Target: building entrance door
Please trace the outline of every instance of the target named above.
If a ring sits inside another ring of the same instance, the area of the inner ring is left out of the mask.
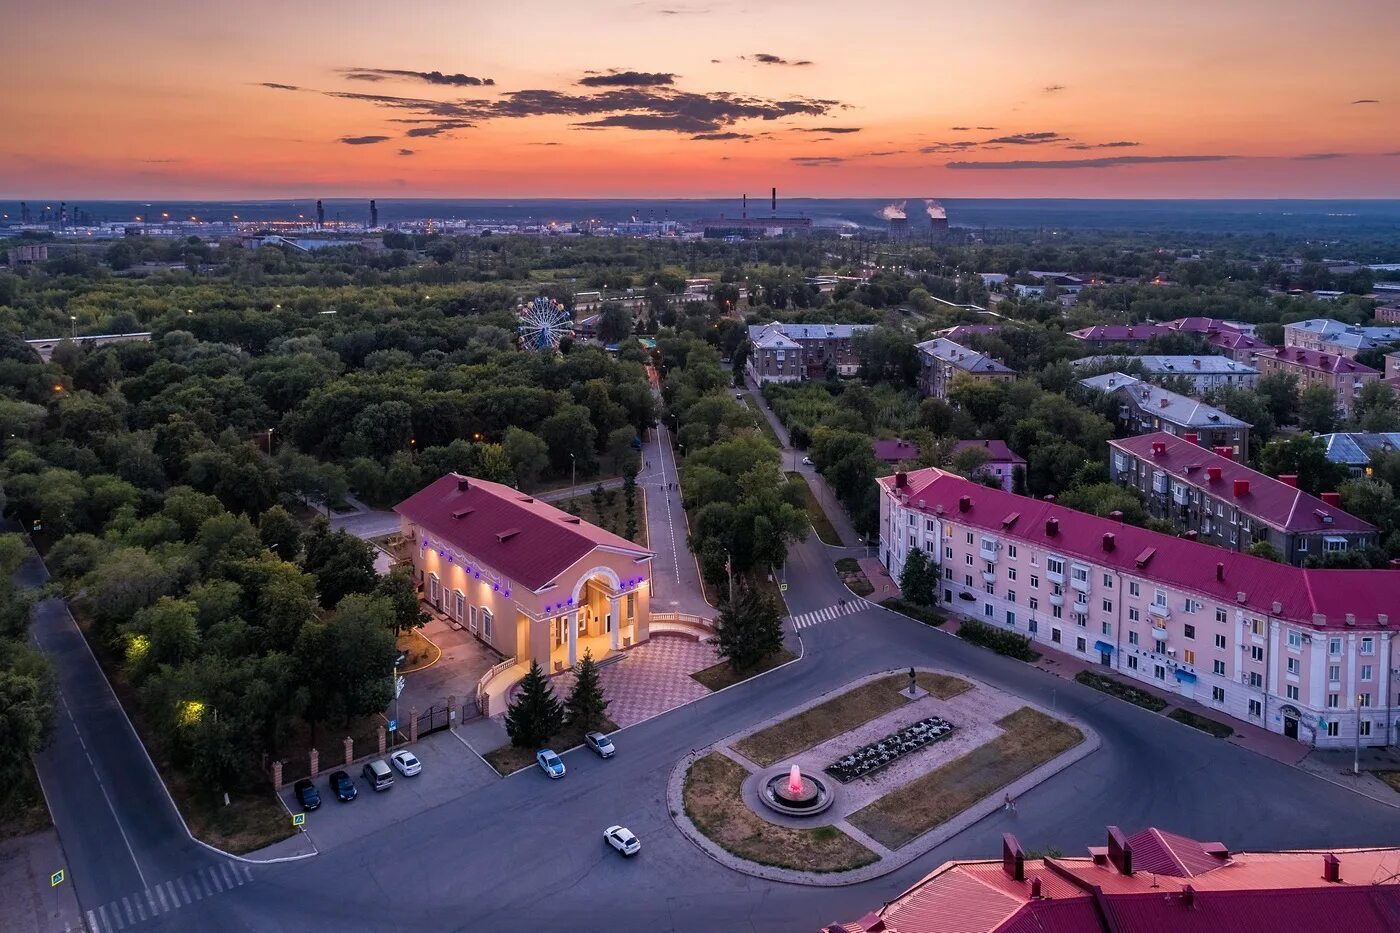
[[[1284,733],[1285,737],[1296,740],[1298,737],[1298,719],[1291,716],[1284,716]]]

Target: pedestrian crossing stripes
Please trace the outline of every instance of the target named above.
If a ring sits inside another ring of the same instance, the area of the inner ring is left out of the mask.
[[[859,611],[865,607],[865,601],[860,599],[851,599],[838,604],[792,616],[793,627],[798,630],[831,621],[841,616]]]
[[[235,888],[254,880],[247,864],[225,861],[206,866],[191,874],[157,884],[141,892],[128,895],[87,911],[87,929],[93,933],[111,933],[134,927],[148,920],[153,920],[187,905]]]

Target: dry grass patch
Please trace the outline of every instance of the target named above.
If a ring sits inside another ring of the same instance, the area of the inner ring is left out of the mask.
[[[1376,777],[1395,791],[1400,792],[1400,771],[1384,771],[1379,770],[1370,772]]]
[[[899,691],[907,685],[907,675],[899,674],[875,680],[855,688],[740,740],[732,746],[747,758],[762,767],[767,767],[860,726],[909,702]],[[958,678],[930,672],[916,672],[916,679],[919,686],[940,699],[947,699],[971,688],[971,684]]]
[[[794,660],[796,656],[786,648],[781,649],[753,667],[736,671],[728,661],[723,661],[710,667],[694,672],[690,676],[709,690],[716,691],[743,681],[773,669]]]
[[[741,785],[750,775],[743,767],[720,753],[714,752],[695,762],[685,776],[683,795],[685,813],[702,833],[733,855],[763,865],[806,872],[832,872],[849,870],[873,863],[879,857],[835,826],[796,829],[772,824],[755,814],[742,800]]]
[[[848,818],[849,822],[889,848],[898,848],[953,817],[977,802],[1079,744],[1085,738],[1077,728],[1025,706],[997,722],[1004,734],[968,753],[874,801]]]

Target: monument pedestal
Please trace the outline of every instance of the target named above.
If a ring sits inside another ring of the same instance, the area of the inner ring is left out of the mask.
[[[928,696],[927,691],[915,685],[901,690],[900,694],[910,700],[916,700]]]

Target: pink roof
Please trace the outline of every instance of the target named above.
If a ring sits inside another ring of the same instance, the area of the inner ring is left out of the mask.
[[[1299,366],[1335,374],[1380,374],[1377,370],[1334,353],[1297,347],[1279,347],[1259,351],[1259,356],[1274,358],[1294,366]]]
[[[1400,606],[1400,571],[1304,569],[1157,532],[1065,508],[1060,505],[991,488],[932,467],[905,474],[908,505],[929,514],[947,514],[952,519],[1002,537],[1024,541],[1044,549],[1203,595],[1225,605],[1234,605],[1304,625],[1342,628],[1350,613],[1359,627],[1378,628],[1380,614],[1389,618]],[[900,474],[876,480],[892,490]],[[1114,535],[1114,550],[1104,550],[1105,534]],[[1056,533],[1048,534],[1047,519],[1057,519]],[[972,502],[965,513],[958,508],[964,495]],[[1217,578],[1216,564],[1222,565],[1223,580]]]
[[[419,527],[434,543],[441,542],[535,592],[594,550],[603,547],[632,557],[639,561],[651,558],[652,552],[536,499],[503,485],[450,472],[394,507],[395,511]]]
[[[1009,463],[1017,465],[1026,465],[1026,460],[1011,450],[1004,440],[997,439],[986,440],[959,440],[951,450],[954,455],[965,449],[972,448],[981,448],[988,454],[988,463]]]
[[[1182,438],[1162,432],[1108,441],[1111,447],[1122,450],[1185,483],[1231,503],[1246,514],[1270,526],[1292,533],[1375,533],[1374,526],[1299,489]],[[1236,481],[1247,483],[1247,491],[1235,496]],[[1219,469],[1219,478],[1211,480],[1208,468]],[[1162,454],[1155,454],[1153,449],[1162,449]]]
[[[920,452],[917,446],[909,442],[899,439],[874,440],[872,447],[877,458],[894,464],[902,460],[913,460],[919,457]]]
[[[1208,317],[1185,317],[1176,320],[1165,322],[1163,326],[1182,332],[1205,334],[1218,333],[1224,331],[1233,331],[1237,333],[1243,332],[1222,320]]]
[[[1143,324],[1127,325],[1118,324],[1098,325],[1070,332],[1071,336],[1087,341],[1108,342],[1144,342],[1154,337],[1174,333],[1173,329],[1165,325],[1147,323]]]
[[[1219,843],[1207,844],[1153,827],[1149,827],[1128,838],[1135,871],[1145,871],[1174,877],[1191,878],[1228,865],[1228,851]]]

